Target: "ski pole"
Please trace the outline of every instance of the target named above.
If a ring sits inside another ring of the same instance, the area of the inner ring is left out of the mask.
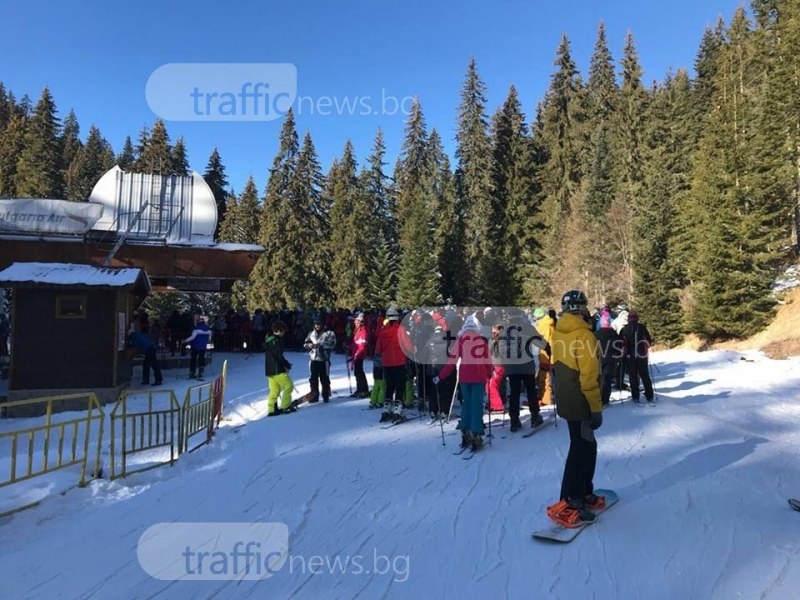
[[[489,432],[487,437],[491,446],[492,443],[492,437],[493,439],[492,430],[492,416],[490,398],[489,400],[488,409],[489,419]]]
[[[455,368],[456,368],[456,381],[453,393],[451,400],[451,405],[449,409],[448,414],[447,421],[449,422],[452,414],[452,410],[457,396],[459,382],[458,363]]]
[[[443,426],[444,422],[443,413],[441,410],[440,400],[439,387],[436,383],[435,385],[435,389],[437,404],[437,409],[440,425],[443,447],[446,446]]]
[[[349,390],[351,397],[353,392],[352,387],[350,375],[350,370],[349,359],[346,359],[346,364]]]
[[[651,380],[651,385],[653,389],[654,397],[660,402],[657,391],[655,383],[655,378],[653,374],[653,365],[648,362]]]

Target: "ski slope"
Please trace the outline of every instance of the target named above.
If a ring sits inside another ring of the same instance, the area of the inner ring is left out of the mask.
[[[565,423],[546,427],[526,440],[495,424],[493,444],[468,462],[453,454],[459,447],[453,423],[446,426],[444,447],[440,429],[415,420],[383,430],[378,411],[364,411],[368,401],[349,399],[343,356],[334,356],[332,403],[303,406],[296,414],[267,419],[262,358],[230,354],[227,420],[212,444],[181,458],[176,464],[112,482],[95,480],[88,488],[48,496],[39,507],[0,520],[2,598],[481,598],[599,598],[620,599],[797,598],[800,590],[800,514],[789,509],[785,498],[800,495],[800,360],[772,361],[758,353],[669,351],[653,355],[659,404],[652,408],[627,402],[608,408],[598,434],[599,452],[595,485],[617,490],[621,501],[567,546],[531,540],[531,531],[545,523],[544,508],[557,498],[568,441]],[[289,535],[289,560],[277,574],[265,580],[167,581],[152,577],[140,567],[136,549],[142,534],[154,524],[175,522],[286,523]],[[308,389],[304,356],[290,356],[298,395]]]

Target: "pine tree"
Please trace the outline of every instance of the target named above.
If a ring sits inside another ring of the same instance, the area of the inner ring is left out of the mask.
[[[237,238],[233,241],[244,244],[257,244],[259,239],[260,228],[262,216],[261,214],[262,210],[255,181],[251,175],[248,180],[242,193],[236,202],[236,206],[234,215],[237,226]],[[234,199],[234,195],[230,195],[228,200]]]
[[[720,17],[714,29],[708,28],[704,33],[695,61],[696,78],[693,82],[693,105],[697,119],[692,130],[695,140],[698,140],[712,110],[713,97],[716,91],[719,57],[725,43],[725,21]]]
[[[172,173],[172,161],[170,139],[163,120],[157,119],[150,131],[145,127],[140,134],[139,146],[137,148],[137,159],[133,166],[136,172],[168,175]]]
[[[25,130],[24,146],[19,156],[16,172],[16,193],[22,197],[45,198],[60,198],[63,188],[63,178],[61,170],[61,146],[59,142],[59,123],[55,104],[48,88],[45,87]]]
[[[613,140],[615,128],[614,120],[619,104],[619,90],[616,82],[612,55],[609,51],[604,24],[600,23],[598,35],[590,65],[588,85],[586,91],[586,106],[585,111],[587,128],[585,161],[588,166],[585,177],[586,197],[585,209],[588,221],[600,220],[608,209],[617,193],[617,174],[618,168]]]
[[[225,168],[222,162],[217,148],[216,147],[209,158],[203,177],[210,188],[214,197],[217,209],[217,225],[214,234],[216,240],[220,235],[220,229],[225,217],[226,209],[227,189],[228,183],[225,172]]]
[[[298,157],[296,174],[292,188],[292,200],[302,220],[304,233],[301,238],[304,249],[303,277],[304,285],[301,286],[303,295],[302,305],[318,307],[329,304],[332,297],[330,286],[331,260],[328,251],[328,242],[330,235],[328,210],[322,199],[322,190],[324,180],[315,147],[310,133],[306,132]]]
[[[90,128],[86,143],[76,154],[67,172],[67,199],[74,201],[88,201],[90,195],[94,186],[106,171],[113,166],[114,156],[107,143],[102,137],[98,128],[93,125]]]
[[[623,51],[622,66],[622,83],[620,91],[620,108],[618,114],[618,142],[620,161],[620,173],[619,188],[612,210],[624,211],[636,220],[643,204],[642,195],[643,182],[642,165],[643,144],[642,137],[645,126],[645,118],[647,103],[647,93],[642,83],[642,72],[632,34],[628,33]],[[612,262],[623,265],[623,274],[631,273],[635,262],[640,238],[636,230],[627,232],[628,238],[624,244],[626,249],[612,254],[606,258]],[[633,277],[624,275],[621,282],[624,286],[620,291],[628,298],[633,298]],[[624,230],[617,233],[621,238],[625,237]]]
[[[363,307],[367,301],[367,280],[370,268],[370,254],[372,250],[369,245],[368,225],[371,218],[371,208],[366,194],[361,187],[356,172],[357,167],[352,143],[348,140],[345,145],[342,157],[335,164],[332,168],[327,181],[327,192],[332,200],[330,212],[331,233],[330,241],[331,271],[331,286],[336,304],[342,307]]]
[[[17,169],[18,159],[24,147],[24,139],[28,118],[15,114],[11,118],[6,128],[0,135],[0,197],[17,197]]]
[[[439,273],[433,238],[433,197],[432,193],[433,171],[428,145],[429,144],[424,115],[419,101],[415,98],[405,128],[404,141],[395,174],[398,214],[400,256],[398,269],[397,290],[397,301],[401,306],[416,307],[431,304],[439,300]]]
[[[708,128],[701,141],[693,176],[692,200],[697,204],[699,218],[694,230],[697,250],[696,258],[689,270],[691,299],[690,328],[707,339],[749,335],[763,325],[774,304],[769,288],[772,276],[770,265],[776,249],[764,244],[764,230],[775,223],[773,194],[762,179],[757,197],[748,186],[749,175],[748,162],[753,155],[753,133],[759,120],[755,105],[744,101],[752,92],[762,66],[755,61],[750,24],[743,9],[736,12],[727,33],[726,44],[720,52],[713,103],[720,108],[712,112]],[[766,156],[756,153],[760,162]],[[774,172],[766,178],[774,181]]]
[[[218,234],[216,238],[219,243],[242,243],[241,236],[237,221],[239,200],[235,194],[230,194],[226,200],[226,211],[224,216],[219,223],[218,230]],[[252,177],[248,181],[249,186],[251,182],[254,184]]]
[[[80,138],[80,127],[73,109],[68,114],[63,123],[61,138],[60,138],[62,157],[61,168],[65,173],[65,181],[66,179],[66,172],[69,168],[72,162],[82,145]]]
[[[136,157],[134,149],[130,136],[126,136],[122,150],[117,158],[116,163],[123,171],[127,171],[131,169],[136,160]]]
[[[4,84],[0,80],[0,136],[8,125],[12,116],[14,111],[14,107],[6,92]]]
[[[398,263],[396,252],[395,254],[390,243],[382,234],[373,257],[367,279],[366,295],[368,306],[379,309],[390,305],[396,298]]]
[[[457,190],[465,212],[465,238],[471,242],[465,247],[471,274],[467,289],[470,302],[481,304],[502,304],[503,293],[502,286],[507,280],[502,248],[498,245],[502,235],[502,224],[499,220],[502,210],[496,201],[492,184],[492,154],[491,141],[487,130],[486,105],[486,87],[478,74],[476,62],[473,57],[469,62],[465,79],[461,92],[458,120],[456,157],[458,161],[457,174]]]
[[[173,147],[171,148],[170,155],[171,160],[170,173],[179,176],[187,176],[189,173],[189,166],[186,147],[183,137],[179,137]]]
[[[373,230],[372,237],[377,246],[377,240],[382,237],[396,253],[398,239],[396,209],[393,196],[390,191],[388,178],[384,171],[385,164],[384,160],[386,151],[382,130],[378,129],[375,138],[372,151],[367,160],[367,165],[360,175],[361,183],[372,207],[372,216],[370,220],[370,225]]]
[[[674,247],[671,242],[675,230],[678,199],[688,191],[689,149],[692,142],[686,135],[692,115],[690,100],[692,94],[688,74],[680,71],[676,77],[669,75],[663,85],[654,91],[643,139],[643,183],[642,200],[633,224],[637,240],[637,252],[634,258],[634,294],[641,317],[647,323],[652,335],[661,342],[674,343],[682,340],[682,313],[678,295],[680,280],[680,265],[673,255]]]
[[[570,267],[570,261],[581,259],[570,255],[576,253],[583,254],[585,249],[577,241],[576,236],[566,236],[570,215],[580,215],[583,196],[580,190],[583,176],[582,157],[584,153],[581,137],[584,119],[583,85],[576,66],[571,56],[569,39],[564,35],[561,40],[555,62],[556,69],[538,114],[534,134],[535,146],[543,164],[538,177],[542,222],[547,232],[544,239],[541,272],[542,288],[536,298],[542,300],[549,300],[575,285],[575,269]],[[572,245],[571,249],[566,247],[568,243]]]
[[[502,271],[494,274],[495,282],[501,293],[496,297],[498,302],[507,305],[529,301],[525,296],[524,289],[540,253],[538,218],[538,207],[535,203],[535,166],[533,148],[515,86],[511,86],[507,99],[493,119],[493,182],[497,228],[494,243],[498,253],[502,258]]]
[[[449,159],[444,150],[440,136],[435,128],[431,131],[427,144],[430,165],[432,169],[433,233],[434,246],[433,251],[436,257],[440,276],[439,288],[442,299],[449,303],[461,303],[466,300],[467,292],[464,275],[466,269],[464,243],[464,215],[457,201],[454,179]]]
[[[265,252],[259,260],[250,276],[251,285],[248,305],[271,309],[279,309],[298,306],[299,297],[296,285],[296,275],[302,260],[302,248],[297,237],[303,233],[298,231],[291,204],[291,186],[296,172],[298,149],[298,141],[293,113],[290,109],[285,116],[279,139],[279,150],[273,161],[266,189],[259,234],[259,243],[265,248]]]

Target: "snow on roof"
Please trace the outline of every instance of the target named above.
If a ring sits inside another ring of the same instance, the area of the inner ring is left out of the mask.
[[[35,283],[53,285],[76,285],[121,287],[135,284],[142,273],[142,269],[134,268],[107,268],[81,264],[57,263],[29,263],[17,262],[0,272],[0,282],[7,283]]]

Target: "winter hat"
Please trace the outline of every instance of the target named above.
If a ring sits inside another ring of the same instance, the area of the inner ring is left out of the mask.
[[[386,318],[389,320],[399,320],[400,316],[398,311],[395,307],[390,307],[386,312]]]
[[[628,321],[638,321],[639,317],[638,312],[635,310],[630,310],[628,314]]]
[[[355,320],[358,320],[363,321],[365,317],[364,313],[362,312],[358,312],[355,317]]]
[[[461,331],[471,330],[480,331],[481,325],[477,318],[475,314],[470,314],[467,318],[464,323]]]
[[[545,310],[541,307],[538,307],[534,310],[533,315],[534,319],[540,319],[544,317],[546,313],[545,314]]]

